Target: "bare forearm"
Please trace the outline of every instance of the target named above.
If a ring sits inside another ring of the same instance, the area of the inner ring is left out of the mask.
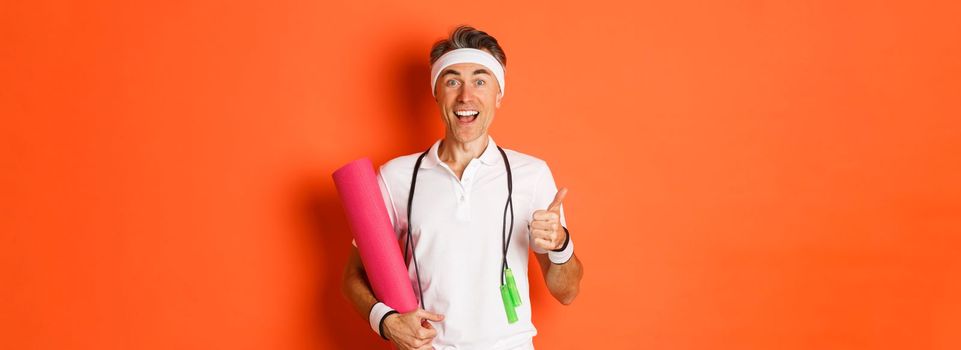
[[[548,288],[552,295],[560,302],[565,305],[571,304],[579,292],[579,285],[583,275],[583,268],[581,263],[575,253],[569,261],[563,264],[554,264],[550,262],[546,255],[538,258],[545,276],[545,280]]]
[[[398,349],[420,349],[430,345],[437,332],[425,320],[438,322],[443,321],[443,315],[432,313],[419,309],[404,313],[387,313],[380,320],[380,328],[376,330],[377,324],[371,324],[380,335],[394,342]],[[359,314],[363,317],[382,317],[378,314],[373,316],[371,310],[377,302],[371,288],[356,248],[352,254],[345,270],[342,288],[345,295],[350,301]]]
[[[361,316],[366,319],[369,315],[371,309],[377,301],[373,293],[359,257],[355,249],[345,269],[342,290],[344,294]]]

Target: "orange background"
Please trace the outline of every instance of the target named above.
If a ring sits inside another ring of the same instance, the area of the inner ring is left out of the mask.
[[[507,51],[509,89],[491,130],[499,144],[548,160],[560,185],[570,187],[566,211],[586,271],[580,296],[571,307],[561,306],[549,296],[539,275],[532,275],[538,349],[961,349],[961,15],[956,2],[688,1],[635,4],[590,2],[390,2],[378,4],[327,4],[317,1],[11,1],[0,9],[0,349],[340,349],[377,347],[381,343],[340,295],[339,281],[351,239],[329,173],[349,160],[369,155],[376,163],[424,149],[443,132],[429,93],[427,54],[431,44],[459,23],[470,23],[496,36]]]

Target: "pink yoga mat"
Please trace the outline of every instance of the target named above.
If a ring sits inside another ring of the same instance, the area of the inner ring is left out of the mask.
[[[404,313],[416,310],[418,306],[402,255],[386,209],[379,185],[370,160],[363,158],[349,163],[334,172],[333,177],[336,186],[370,283],[377,299],[399,312]]]

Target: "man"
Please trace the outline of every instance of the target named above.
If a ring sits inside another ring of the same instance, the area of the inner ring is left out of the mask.
[[[570,304],[578,293],[583,266],[575,255],[561,204],[567,189],[558,191],[549,168],[544,161],[518,152],[498,148],[487,132],[503,97],[506,56],[494,37],[468,26],[455,28],[448,39],[437,42],[431,51],[433,93],[446,129],[445,136],[425,152],[396,158],[381,166],[378,178],[393,227],[402,243],[409,274],[422,308],[402,314],[377,301],[372,292],[356,247],[348,262],[344,278],[344,292],[361,315],[368,318],[373,331],[396,344],[399,349],[533,349],[532,337],[537,333],[531,322],[528,276],[528,249],[533,249],[551,294],[564,305]]]

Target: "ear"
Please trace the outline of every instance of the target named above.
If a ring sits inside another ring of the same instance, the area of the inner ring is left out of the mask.
[[[496,108],[500,108],[502,99],[502,95],[500,94],[499,93],[496,99],[495,106]]]

